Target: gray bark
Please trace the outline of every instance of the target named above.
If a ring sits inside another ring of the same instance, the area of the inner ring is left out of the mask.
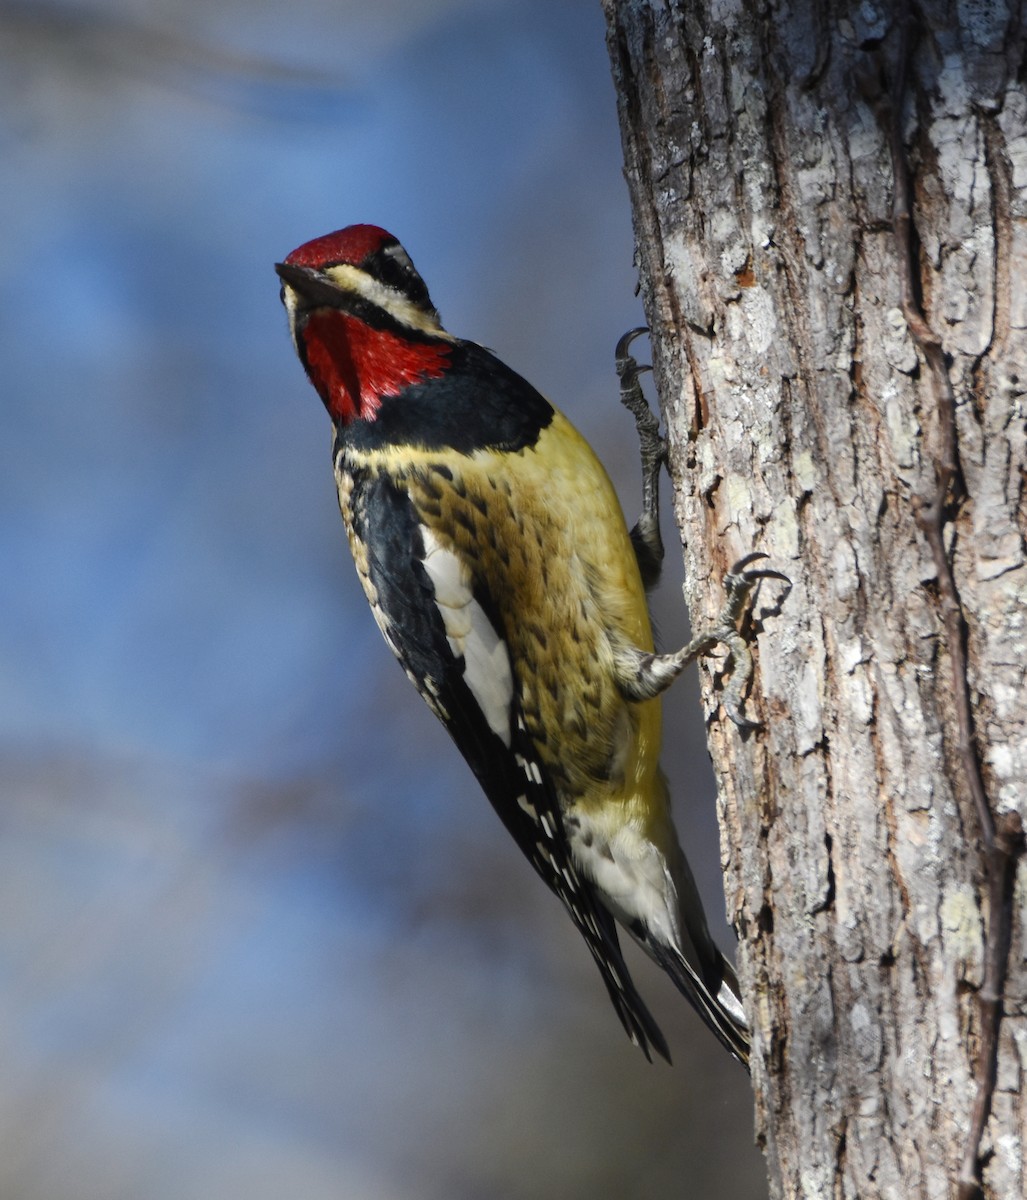
[[[990,902],[981,822],[965,767],[952,669],[960,660],[946,629],[942,580],[919,516],[932,502],[945,428],[928,362],[902,308],[902,241],[892,225],[895,178],[888,137],[895,112],[912,191],[913,255],[923,314],[941,341],[954,407],[958,475],[947,497],[942,530],[964,628],[973,743],[991,813],[1027,815],[1027,505],[1027,109],[1023,22],[1017,6],[925,0],[910,11],[908,71],[899,106],[892,92],[902,68],[900,5],[784,0],[604,0],[658,391],[666,424],[692,620],[698,628],[720,607],[719,578],[735,558],[759,548],[794,584],[778,610],[775,588],[763,587],[751,628],[757,668],[746,711],[763,726],[744,734],[722,718],[716,662],[702,672],[711,754],[717,771],[728,913],[739,934],[739,970],[755,1035],[753,1063],[757,1131],[776,1197],[936,1197],[958,1194],[981,1073],[981,986],[999,920]],[[1013,915],[994,1091],[980,1153],[985,1196],[1024,1197],[1027,944],[1023,860],[1010,896]]]

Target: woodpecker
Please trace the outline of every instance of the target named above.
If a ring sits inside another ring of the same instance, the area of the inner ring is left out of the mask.
[[[664,969],[727,1049],[746,1064],[750,1038],[734,970],[712,941],[699,896],[671,819],[667,784],[658,764],[661,733],[660,694],[688,663],[720,641],[727,644],[743,686],[749,660],[736,623],[756,579],[775,573],[746,569],[761,554],[747,557],[724,579],[728,600],[717,626],[674,654],[655,654],[644,584],[656,580],[662,556],[655,485],[665,448],[643,396],[630,346],[639,329],[622,338],[616,355],[623,399],[635,415],[643,445],[644,513],[630,535],[614,488],[592,449],[559,410],[486,348],[446,332],[425,284],[397,239],[374,225],[353,225],[300,246],[276,266],[295,349],[332,422],[334,467],[340,507],[360,580],[381,633],[425,701],[448,730],[504,825],[541,878],[561,900],[592,954],[626,1034],[651,1060],[651,1049],[670,1061],[667,1043],[632,981],[619,945],[617,923]],[[739,724],[740,685],[724,702]]]

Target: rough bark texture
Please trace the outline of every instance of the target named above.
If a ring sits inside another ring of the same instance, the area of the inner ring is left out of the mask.
[[[981,982],[1002,921],[989,899],[987,859],[965,761],[978,759],[990,812],[1027,814],[1027,566],[1027,421],[1027,101],[1024,89],[1024,22],[1015,2],[889,4],[774,0],[604,1],[659,393],[666,421],[693,620],[699,626],[722,602],[717,580],[736,557],[760,548],[795,584],[778,611],[766,586],[754,617],[756,668],[747,710],[763,727],[745,734],[718,717],[716,671],[703,672],[712,753],[720,789],[727,897],[755,1039],[757,1129],[776,1196],[934,1198],[958,1193],[977,1092],[990,1102],[982,1060]],[[1012,921],[994,1091],[978,1164],[987,1197],[1024,1197],[1027,1046],[1023,860],[1007,893]],[[944,548],[954,581],[974,728],[968,755],[961,753],[957,703],[960,657],[945,624],[943,574],[923,529],[944,454],[945,417],[936,396],[940,382],[951,382],[958,471],[943,507]],[[910,181],[914,298],[944,348],[937,379],[903,312],[903,238],[893,222],[892,130]]]

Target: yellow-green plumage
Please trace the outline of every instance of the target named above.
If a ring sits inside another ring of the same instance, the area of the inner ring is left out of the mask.
[[[709,936],[698,894],[671,821],[666,784],[658,766],[662,720],[658,693],[681,668],[656,655],[638,557],[610,479],[585,440],[544,398],[488,351],[444,332],[422,281],[397,241],[376,226],[353,226],[299,247],[278,267],[296,349],[333,420],[339,500],[357,570],[377,623],[417,689],[447,727],[499,816],[542,879],[562,900],[590,950],[625,1029],[642,1050],[668,1054],[663,1037],[632,982],[618,944],[616,921],[663,967],[727,1047],[744,1061],[749,1040],[732,970]]]
[[[579,805],[595,818],[609,808],[611,822],[631,820],[646,830],[664,823],[652,804],[664,799],[657,785],[661,701],[627,702],[615,680],[614,652],[618,643],[652,651],[653,640],[643,586],[621,508],[608,475],[585,440],[559,412],[532,447],[501,455],[487,449],[468,456],[445,456],[404,446],[401,457],[391,449],[350,455],[351,463],[384,470],[408,492],[423,522],[470,566],[476,584],[485,590],[502,625],[519,687],[526,725],[567,809]]]

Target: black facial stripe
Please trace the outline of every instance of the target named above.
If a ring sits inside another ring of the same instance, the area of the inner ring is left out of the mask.
[[[408,324],[394,316],[379,305],[355,292],[339,290],[338,301],[333,307],[358,319],[373,329],[397,335],[408,341],[423,343],[438,342],[437,336]],[[297,330],[301,330],[308,315],[318,309],[304,307],[303,296],[300,296],[300,305],[296,313]]]
[[[389,253],[399,245],[395,241],[384,245],[372,254],[362,265],[362,269],[385,285],[395,289],[415,305],[420,308],[434,309],[427,287],[408,259]]]

